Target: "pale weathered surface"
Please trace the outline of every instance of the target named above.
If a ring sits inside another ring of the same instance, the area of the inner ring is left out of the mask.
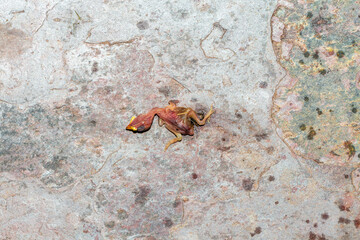
[[[344,10],[336,11],[337,1],[318,1],[329,7],[324,10],[309,1],[244,0],[240,1],[131,1],[91,0],[83,1],[5,0],[0,5],[0,239],[187,239],[356,239],[360,237],[360,223],[358,137],[359,112],[354,112],[359,100],[356,53],[343,50],[353,39],[346,35],[358,36],[358,16],[354,14],[359,8],[357,1],[348,1]],[[213,103],[216,111],[206,126],[196,128],[194,137],[186,136],[163,153],[163,149],[172,134],[155,123],[149,132],[134,134],[124,129],[132,116],[145,112],[155,106],[164,107],[172,98],[205,114]],[[323,11],[334,11],[346,20],[336,21],[335,15],[322,15],[331,26],[308,24]],[[321,37],[301,64],[303,50],[298,45],[312,39],[317,30]],[[334,60],[328,61],[322,50],[333,40]],[[306,109],[298,96],[314,89]],[[306,23],[311,38],[291,29]],[[323,134],[310,134],[310,125],[317,128],[328,121]],[[333,103],[321,98],[322,90],[337,99]],[[337,107],[332,119],[325,110],[332,104]],[[324,76],[339,80],[334,84],[324,84]],[[316,59],[323,64],[318,72],[314,70]],[[337,125],[349,132],[334,132]],[[287,108],[287,99],[295,104]],[[338,152],[330,148],[338,143]],[[319,49],[318,58],[312,56]],[[317,111],[315,103],[322,104]],[[316,121],[318,115],[326,118]]]

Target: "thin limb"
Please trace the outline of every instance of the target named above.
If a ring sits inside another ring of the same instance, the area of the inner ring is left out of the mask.
[[[166,151],[168,147],[172,144],[182,140],[182,135],[178,132],[176,131],[171,127],[167,125],[166,124],[166,128],[174,134],[176,135],[176,138],[173,139],[168,142],[165,147],[164,151]]]
[[[163,120],[160,118],[158,118],[158,123],[160,127],[161,127],[165,124]]]
[[[212,105],[210,110],[205,116],[202,120],[199,119],[195,112],[196,111],[191,110],[189,111],[188,116],[189,117],[195,121],[198,125],[204,125],[206,123],[206,119],[207,121],[214,112],[213,107]]]

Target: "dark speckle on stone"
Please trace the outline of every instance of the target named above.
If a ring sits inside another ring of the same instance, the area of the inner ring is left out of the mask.
[[[89,125],[93,127],[96,126],[96,121],[95,120],[91,120],[89,123]]]
[[[326,240],[326,238],[324,234],[320,235],[322,236],[318,235],[318,240]]]
[[[195,64],[199,61],[197,60],[199,59],[195,58],[190,61],[192,64]]]
[[[350,208],[347,207],[342,204],[341,204],[337,207],[339,207],[340,211],[350,211]]]
[[[173,203],[173,207],[175,208],[177,207],[181,204],[181,200],[178,198],[177,197]]]
[[[148,199],[148,196],[151,190],[148,186],[140,186],[138,190],[134,191],[135,197],[135,203],[137,204],[144,205]]]
[[[59,188],[70,185],[70,184],[74,182],[74,178],[72,177],[66,172],[61,171],[57,170],[53,175],[47,175],[40,179],[41,181],[42,182],[49,187],[55,188]]]
[[[242,114],[237,111],[235,114],[235,115],[238,119],[242,119],[243,118]]]
[[[313,16],[312,12],[309,11],[309,13],[308,11],[306,17],[310,19],[310,18],[314,17]]]
[[[343,224],[349,224],[351,221],[349,219],[342,217],[340,217],[338,221],[338,223]]]
[[[322,115],[324,113],[318,108],[316,108],[316,110],[318,115]]]
[[[323,16],[319,16],[315,18],[311,21],[314,28],[315,27],[322,27],[330,24],[331,23],[329,19],[327,18],[321,17]]]
[[[306,129],[306,125],[305,124],[301,124],[299,127],[301,131],[305,131]]]
[[[262,231],[261,227],[256,227],[254,231],[254,233],[250,233],[251,237],[255,236],[256,235],[261,233]]]
[[[115,226],[115,222],[113,221],[108,221],[110,222],[105,222],[104,225],[108,228],[113,228]]]
[[[55,155],[54,157],[53,155],[52,161],[47,162],[43,164],[44,168],[48,170],[56,170],[61,167],[62,164],[66,161],[67,157],[63,156],[61,156]]]
[[[165,226],[165,227],[170,228],[173,224],[172,220],[171,219],[166,217],[167,218],[164,218],[163,222]]]
[[[168,97],[170,94],[170,88],[168,86],[165,86],[161,87],[157,90],[161,93],[164,94],[165,97]]]
[[[308,102],[309,101],[309,97],[307,96],[305,96],[304,99],[305,102]]]
[[[276,149],[272,146],[271,146],[267,148],[266,149],[267,153],[269,154],[273,154],[275,150]]]
[[[147,21],[141,21],[136,24],[136,25],[140,30],[144,30],[149,28],[149,25]]]
[[[314,136],[316,135],[316,131],[312,128],[314,127],[310,127],[310,130],[307,136],[308,141],[309,140],[313,140]]]
[[[304,53],[304,57],[308,58],[310,55],[311,54],[307,51],[305,52]]]
[[[198,177],[199,176],[195,173],[192,173],[192,179],[197,179]]]
[[[255,135],[255,139],[259,142],[263,140],[268,138],[268,134],[266,133],[260,133]]]
[[[98,71],[98,63],[96,62],[94,62],[92,66],[92,70],[91,68],[92,72],[93,73],[99,72]]]
[[[355,113],[357,113],[357,108],[353,107],[355,108],[352,108],[352,112]]]
[[[325,75],[326,74],[326,70],[325,69],[321,69],[320,71],[319,69],[319,73],[322,75]]]
[[[344,146],[348,151],[345,153],[348,155],[349,159],[353,157],[355,154],[356,150],[354,146],[351,141],[346,141],[344,142]]]
[[[242,184],[242,188],[243,186],[244,190],[249,191],[251,191],[254,183],[254,182],[255,181],[250,178],[246,178],[248,179],[243,179]]]
[[[344,52],[340,50],[341,51],[338,51],[336,55],[337,55],[338,58],[342,58],[346,55],[345,54]]]
[[[354,225],[357,229],[360,228],[360,219],[355,219],[354,221]]]
[[[269,176],[268,179],[270,181],[274,181],[275,179],[275,177],[273,176]]]
[[[128,213],[123,209],[118,209],[117,212],[117,216],[120,220],[124,220],[124,219],[128,218]]]
[[[259,87],[262,88],[267,88],[268,84],[267,82],[263,81],[264,82],[260,82]]]
[[[323,213],[322,215],[321,213],[321,218],[325,220],[327,220],[329,217],[328,213]]]
[[[309,236],[309,240],[316,240],[317,236],[316,234],[310,231]]]
[[[316,228],[318,227],[318,224],[316,223],[314,223],[313,227]]]
[[[102,193],[98,193],[96,197],[97,199],[97,205],[100,206],[102,205],[103,206],[107,204],[108,202],[104,194]]]
[[[318,59],[319,57],[318,52],[315,52],[313,55],[314,60],[315,59]]]

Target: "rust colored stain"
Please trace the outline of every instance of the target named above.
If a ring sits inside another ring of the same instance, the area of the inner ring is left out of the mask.
[[[321,218],[325,220],[327,220],[329,218],[329,214],[327,213],[323,213],[322,215],[321,213]]]
[[[346,218],[340,217],[338,221],[338,223],[345,224],[349,224],[351,221],[350,220]]]
[[[355,219],[354,222],[355,227],[358,229],[360,228],[360,219]]]

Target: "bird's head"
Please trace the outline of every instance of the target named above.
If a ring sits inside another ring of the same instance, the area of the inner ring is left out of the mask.
[[[143,132],[149,130],[149,129],[151,126],[153,117],[145,114],[142,114],[137,117],[135,117],[135,116],[131,118],[130,122],[126,128],[128,130],[130,130],[134,132]]]

